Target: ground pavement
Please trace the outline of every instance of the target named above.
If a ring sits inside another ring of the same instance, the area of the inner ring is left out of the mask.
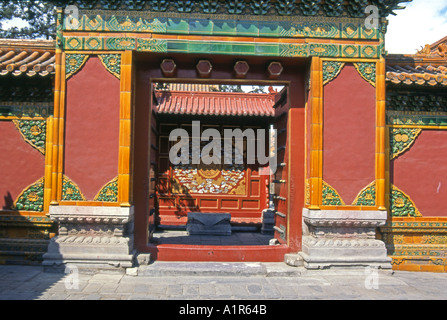
[[[318,300],[442,300],[447,299],[447,273],[382,272],[372,268],[356,271],[310,271],[302,268],[290,267],[282,263],[189,263],[157,262],[146,266],[128,270],[127,274],[103,272],[94,274],[84,274],[75,269],[67,269],[65,273],[48,273],[38,266],[0,266],[0,300],[162,300],[209,301],[218,300],[232,301],[239,300]]]

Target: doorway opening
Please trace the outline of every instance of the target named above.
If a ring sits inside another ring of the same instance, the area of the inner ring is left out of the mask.
[[[134,246],[137,251],[151,254],[151,259],[162,261],[283,261],[286,253],[301,250],[301,212],[304,205],[305,123],[306,79],[310,62],[302,59],[281,59],[273,62],[265,57],[203,56],[180,54],[169,57],[136,52],[134,58],[132,172],[132,203],[134,207]],[[183,144],[188,146],[185,158],[192,160],[193,139],[199,137],[198,149],[211,157],[220,154],[222,160],[227,154],[236,159],[235,139],[230,144],[234,151],[228,152],[221,148],[216,152],[208,145],[213,141],[219,141],[225,146],[225,131],[255,132],[254,137],[246,136],[238,154],[243,163],[174,163],[170,158],[170,150],[177,148],[174,154],[181,158],[181,137],[169,139],[173,130],[181,130],[187,137]],[[223,218],[222,223],[231,227],[231,235],[194,235],[188,232],[188,213],[217,215],[229,213],[230,219]],[[271,167],[269,160],[260,164],[248,163],[248,150],[254,146],[255,154],[258,149],[258,129],[265,133],[264,157],[269,154],[269,133],[272,126],[276,131],[276,170],[274,174],[262,174]],[[242,76],[236,66],[250,66]],[[211,136],[206,140],[200,140],[205,135]]]
[[[153,133],[156,137],[156,171],[155,206],[153,222],[150,226],[150,244],[158,245],[264,246],[279,245],[280,241],[275,238],[275,216],[271,214],[274,207],[271,191],[275,177],[271,172],[276,172],[276,157],[274,163],[264,161],[270,156],[276,156],[278,151],[270,148],[277,137],[272,136],[276,117],[276,109],[287,101],[287,86],[283,85],[274,86],[230,84],[211,84],[154,82],[153,87],[153,106],[157,126]],[[227,232],[222,236],[221,228],[226,228]],[[188,153],[182,155],[181,150]],[[180,135],[185,134],[184,140]]]

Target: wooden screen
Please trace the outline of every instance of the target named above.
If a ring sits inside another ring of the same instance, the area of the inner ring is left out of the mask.
[[[158,187],[157,191],[158,205],[158,223],[162,225],[182,225],[187,223],[187,212],[229,212],[232,216],[232,223],[247,224],[259,224],[262,220],[262,212],[268,205],[267,189],[269,177],[260,174],[258,165],[247,165],[245,159],[243,164],[235,164],[207,165],[203,164],[197,165],[173,165],[169,159],[169,149],[178,142],[169,142],[169,133],[176,128],[185,129],[191,135],[191,123],[185,124],[160,124],[159,129]],[[256,130],[261,128],[253,126],[237,126],[207,123],[201,125],[201,131],[212,128],[218,130],[224,139],[224,129],[239,129],[244,130],[250,128]],[[246,144],[257,142],[244,139],[244,148],[242,156],[246,159]],[[201,147],[202,148],[210,142],[202,142]],[[233,159],[238,151],[233,147],[234,152]]]

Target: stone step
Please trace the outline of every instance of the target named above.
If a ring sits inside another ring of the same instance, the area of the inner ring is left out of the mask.
[[[152,276],[156,277],[173,276],[248,276],[260,276],[267,277],[271,276],[280,277],[300,276],[304,270],[303,268],[292,267],[287,265],[284,263],[269,263],[247,262],[168,262],[156,261],[146,266],[140,266],[138,269],[138,276]]]

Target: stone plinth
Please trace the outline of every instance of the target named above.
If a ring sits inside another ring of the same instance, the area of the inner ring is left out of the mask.
[[[304,266],[309,269],[323,269],[339,267],[374,267],[384,269],[391,269],[391,260],[387,255],[387,251],[385,245],[382,241],[376,239],[376,228],[385,225],[387,218],[387,211],[359,211],[337,210],[315,210],[303,209],[303,251],[299,253],[304,262]]]
[[[46,269],[57,268],[72,265],[82,269],[97,270],[109,269],[126,271],[123,269],[132,267],[134,262],[133,241],[133,207],[58,206],[50,206],[50,218],[59,223],[59,235],[50,241],[48,251],[43,257],[43,264]]]
[[[231,227],[230,223],[231,219],[231,213],[211,213],[193,212],[189,212],[188,215],[187,230],[188,234],[193,235],[231,235]]]

